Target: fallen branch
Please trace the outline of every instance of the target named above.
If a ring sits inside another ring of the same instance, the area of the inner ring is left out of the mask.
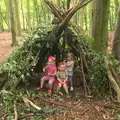
[[[43,98],[39,97],[40,99],[48,103],[60,106],[67,108],[73,108],[66,105],[60,103],[54,102],[49,101]]]
[[[28,113],[30,114],[26,114],[18,118],[18,120],[21,120],[26,118],[31,117],[35,115],[35,113]]]
[[[9,115],[5,113],[6,114],[1,115],[0,119],[1,119],[5,118]]]
[[[74,107],[75,108],[76,108],[82,104],[83,102],[82,101],[78,101]]]
[[[33,103],[33,102],[28,99],[23,97],[23,101],[25,102],[28,107],[29,105],[29,104],[33,107],[38,110],[41,110],[41,108]]]
[[[81,113],[81,115],[83,115],[92,108],[92,106],[86,109],[86,110]]]
[[[14,120],[18,120],[18,116],[17,111],[16,104],[14,104],[14,112],[15,116]]]

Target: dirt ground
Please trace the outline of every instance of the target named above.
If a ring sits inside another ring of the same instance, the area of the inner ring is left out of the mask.
[[[0,34],[0,62],[4,61],[9,55],[9,54],[13,53],[11,52],[16,48],[12,47],[11,46],[12,41],[11,37],[11,33],[5,32],[1,33]]]

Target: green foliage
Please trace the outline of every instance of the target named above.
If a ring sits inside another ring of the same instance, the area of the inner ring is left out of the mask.
[[[34,68],[39,58],[39,56],[40,50],[42,46],[46,41],[45,41],[47,37],[48,33],[52,28],[50,25],[46,27],[45,24],[43,25],[40,26],[42,27],[38,27],[33,33],[33,35],[29,36],[23,45],[21,46],[11,55],[9,57],[5,62],[0,64],[0,80],[1,78],[0,85],[1,89],[6,89],[13,90],[17,87],[20,82],[24,82],[26,85],[30,82],[27,81],[34,75]]]
[[[102,56],[93,52],[93,53],[91,52],[88,56],[88,60],[89,58],[88,63],[89,66],[88,70],[90,82],[91,90],[92,88],[92,93],[96,96],[100,98],[105,97],[105,96],[109,91],[109,83],[108,78],[107,71],[104,64],[104,60]]]
[[[90,86],[92,94],[93,95],[97,97],[102,98],[106,96],[108,94],[109,90],[109,83],[108,78],[107,71],[105,67],[104,61],[104,57],[100,54],[96,53],[92,48],[90,44],[88,42],[89,37],[84,37],[83,35],[79,35],[77,39],[79,39],[79,42],[83,56],[85,56],[86,62],[88,67],[85,73],[86,75],[87,81],[89,86]]]

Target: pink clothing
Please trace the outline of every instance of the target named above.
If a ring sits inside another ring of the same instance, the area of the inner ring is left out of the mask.
[[[55,61],[55,58],[52,56],[51,55],[48,59],[48,61],[52,60]]]
[[[49,84],[53,84],[54,80],[55,82],[55,77],[49,76],[45,76],[41,78],[41,81],[44,82],[45,81],[49,81]]]
[[[55,65],[48,65],[43,68],[43,69],[47,70],[47,74],[50,74],[47,76],[54,76],[52,77],[56,76],[56,73],[57,69]]]

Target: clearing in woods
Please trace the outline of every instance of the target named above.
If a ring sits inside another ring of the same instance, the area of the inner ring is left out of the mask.
[[[53,114],[49,114],[49,120],[60,120],[64,118],[66,120],[74,120],[78,118],[82,120],[110,120],[115,119],[113,118],[117,115],[116,111],[116,107],[115,109],[113,104],[108,101],[100,101],[102,100],[97,101],[88,99],[86,100],[83,96],[84,96],[84,93],[83,90],[75,90],[75,92],[73,92],[70,99],[65,98],[61,96],[62,97],[57,97],[57,99],[56,101],[56,97],[48,97],[46,102],[43,97],[43,99],[36,98],[38,99],[34,99],[34,102],[42,107],[42,103],[48,102],[48,106],[51,108],[61,109],[65,108],[66,110],[63,112],[58,116],[57,116]],[[2,32],[4,33],[0,33],[0,62],[3,62],[12,52],[15,48],[16,47],[11,47],[11,41],[12,43],[11,37],[11,33],[7,32]],[[108,34],[109,40],[109,45],[108,50],[111,50],[112,46],[112,42],[114,38],[114,32],[109,32],[109,36]],[[69,108],[66,108],[66,104],[67,106]],[[80,94],[82,95],[78,95],[76,94]],[[24,105],[23,103],[23,107],[24,109]],[[83,95],[81,94],[81,93],[83,93]],[[50,102],[51,101],[53,102]],[[18,108],[19,110],[19,107]]]

